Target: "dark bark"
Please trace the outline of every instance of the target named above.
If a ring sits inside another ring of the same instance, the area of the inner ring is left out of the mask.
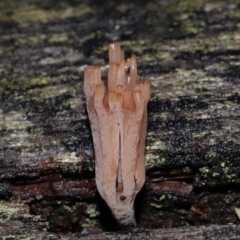
[[[240,4],[239,0],[223,1],[198,0],[170,1],[136,1],[130,4],[124,1],[80,1],[27,1],[1,0],[0,5],[0,107],[1,112],[0,133],[0,196],[1,200],[0,227],[9,226],[4,231],[8,234],[18,235],[15,230],[16,223],[28,227],[20,233],[29,232],[49,236],[55,232],[64,234],[95,233],[117,229],[109,210],[96,191],[94,175],[94,156],[90,128],[87,115],[83,90],[83,68],[88,65],[107,65],[107,43],[120,40],[128,58],[130,53],[136,53],[138,60],[138,71],[141,79],[149,78],[152,80],[146,149],[146,163],[147,177],[145,186],[137,197],[136,208],[138,227],[145,229],[165,227],[169,230],[151,230],[129,234],[134,237],[140,234],[147,239],[148,233],[158,239],[154,234],[168,234],[165,239],[174,239],[173,235],[178,231],[188,234],[197,234],[200,239],[211,239],[223,232],[239,236],[239,226],[225,226],[229,223],[238,224],[238,219],[234,212],[234,206],[239,207],[240,191],[240,82],[239,77],[240,41],[239,28]],[[103,81],[108,73],[103,71]],[[214,223],[220,226],[206,226]]]

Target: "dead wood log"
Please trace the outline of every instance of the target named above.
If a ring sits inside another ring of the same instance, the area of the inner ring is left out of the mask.
[[[134,52],[138,57],[138,66],[140,78],[148,78],[152,80],[146,153],[147,180],[144,188],[137,198],[136,207],[138,226],[143,229],[181,227],[182,231],[190,234],[207,229],[211,232],[216,230],[218,235],[225,230],[238,236],[239,228],[227,224],[237,224],[238,220],[234,212],[234,207],[239,205],[240,161],[240,92],[239,69],[240,49],[239,22],[240,6],[237,0],[215,2],[210,0],[200,1],[161,1],[149,3],[141,1],[130,4],[123,2],[121,4],[98,1],[87,1],[77,2],[59,1],[59,6],[52,2],[30,1],[9,1],[3,0],[0,4],[0,103],[1,115],[0,130],[1,134],[0,147],[0,192],[1,204],[0,221],[10,234],[16,225],[11,208],[11,204],[25,204],[28,220],[22,217],[17,209],[18,224],[27,224],[35,231],[50,231],[40,233],[50,237],[55,232],[64,234],[77,233],[95,233],[117,229],[107,207],[96,192],[94,176],[94,162],[93,147],[83,91],[83,68],[88,65],[102,65],[104,70],[103,79],[106,79],[107,44],[118,39],[127,54]],[[178,230],[148,230],[153,233],[174,232]],[[11,216],[7,222],[3,212]],[[220,226],[207,226],[210,224],[217,224]]]

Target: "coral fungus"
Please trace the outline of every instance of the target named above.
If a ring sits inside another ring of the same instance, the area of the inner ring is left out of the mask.
[[[150,93],[150,81],[147,80],[142,83],[139,82],[137,73],[136,56],[132,55],[129,59],[125,60],[123,52],[120,48],[120,44],[117,42],[109,45],[109,61],[108,84],[107,91],[101,80],[101,68],[95,66],[87,67],[84,72],[84,88],[86,96],[87,107],[93,139],[95,154],[96,183],[99,192],[110,208],[114,217],[121,226],[132,226],[136,225],[134,213],[134,200],[137,194],[144,184],[145,180],[145,171],[144,158],[147,118],[147,105]]]

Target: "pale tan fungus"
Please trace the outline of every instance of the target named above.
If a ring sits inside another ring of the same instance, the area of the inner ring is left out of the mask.
[[[137,73],[136,56],[132,54],[131,58],[124,60],[124,54],[120,48],[120,44],[117,42],[109,45],[109,61],[108,84],[108,92],[101,80],[101,71],[100,67],[91,66],[86,68],[84,72],[84,88],[86,96],[87,108],[92,132],[95,154],[95,164],[96,182],[99,193],[109,206],[115,218],[121,226],[127,226],[136,225],[134,213],[134,200],[137,194],[144,184],[145,180],[145,173],[144,156],[146,135],[147,115],[147,104],[149,100],[150,90],[150,81],[146,80],[143,84],[139,82]]]
[[[235,212],[237,215],[239,220],[240,218],[240,208],[234,207]]]

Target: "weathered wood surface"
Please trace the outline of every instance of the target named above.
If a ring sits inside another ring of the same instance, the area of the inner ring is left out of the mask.
[[[32,231],[50,236],[52,231],[63,234],[96,233],[116,229],[109,210],[96,192],[94,176],[94,159],[92,142],[83,91],[83,68],[88,65],[103,65],[103,79],[106,79],[107,65],[107,43],[119,40],[128,57],[131,52],[137,54],[139,74],[142,79],[148,78],[152,80],[146,152],[147,181],[144,188],[137,198],[136,209],[139,228],[181,227],[186,226],[182,231],[192,232],[188,226],[205,226],[211,224],[219,224],[218,229],[232,229],[221,224],[237,224],[238,220],[234,212],[234,206],[240,207],[240,68],[240,0],[221,1],[201,0],[165,1],[137,1],[130,4],[121,0],[121,4],[110,1],[52,1],[24,1],[2,0],[0,4],[0,71],[1,117],[0,128],[1,132],[0,149],[0,195],[1,201],[0,226],[9,226],[4,234],[20,235],[14,229],[16,220],[18,224],[28,224],[28,230],[22,230],[21,234]],[[233,226],[237,235],[239,230],[238,226]]]
[[[75,240],[79,239],[86,240],[100,240],[104,239],[115,240],[136,240],[140,239],[147,240],[170,240],[174,239],[183,240],[227,240],[240,239],[240,225],[224,225],[220,226],[214,225],[193,227],[167,228],[150,230],[144,229],[132,229],[127,231],[86,235],[81,235],[81,233],[77,233],[57,234],[48,232],[43,230],[41,231],[37,229],[36,222],[39,224],[40,218],[29,214],[27,215],[24,209],[28,206],[21,204],[13,203],[11,204],[6,204],[5,208],[1,208],[1,217],[5,218],[5,222],[0,224],[1,239],[21,239],[36,240],[40,239],[53,240],[57,239],[68,240]]]

